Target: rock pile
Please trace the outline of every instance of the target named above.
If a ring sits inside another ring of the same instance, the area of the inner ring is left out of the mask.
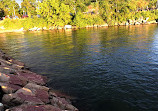
[[[3,110],[8,111],[78,111],[78,109],[74,107],[71,103],[67,98],[59,97],[54,91],[49,88],[45,86],[47,78],[41,75],[39,75],[33,72],[29,71],[29,69],[25,67],[23,63],[19,61],[15,60],[7,55],[1,51],[0,52],[0,103],[0,110],[3,111]]]

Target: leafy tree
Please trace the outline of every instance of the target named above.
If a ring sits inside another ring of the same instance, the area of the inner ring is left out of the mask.
[[[13,16],[17,14],[18,14],[19,7],[18,3],[14,0],[0,0],[0,14],[1,16],[5,16],[10,15],[8,16]]]
[[[27,13],[28,16],[30,17],[34,15],[36,15],[36,9],[37,3],[36,5],[36,0],[23,0],[23,2],[21,4],[22,10]]]
[[[58,1],[59,0],[45,0],[41,2],[41,4],[40,2],[38,6],[39,8],[37,10],[38,14],[42,15],[40,16],[42,17],[47,20],[47,21],[55,26],[62,26],[68,24],[70,22],[71,22],[70,8],[69,5],[67,5]]]

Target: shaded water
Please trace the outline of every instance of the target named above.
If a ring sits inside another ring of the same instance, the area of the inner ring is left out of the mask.
[[[27,32],[23,33],[4,33],[0,34],[0,48],[6,52],[13,57],[22,61],[26,63],[27,66],[31,67],[31,70],[44,75],[47,75],[50,80],[48,85],[55,89],[61,91],[77,98],[75,104],[80,110],[87,111],[154,111],[158,110],[158,25],[145,25],[143,26],[117,27],[102,28],[94,29],[87,29],[60,31]]]

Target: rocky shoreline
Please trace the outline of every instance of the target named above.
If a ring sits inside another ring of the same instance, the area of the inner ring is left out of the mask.
[[[60,97],[51,89],[47,87],[46,86],[47,77],[40,75],[30,71],[23,63],[12,58],[7,55],[0,50],[0,98],[0,111],[78,111],[78,109],[72,105],[70,100],[68,98],[64,97]]]

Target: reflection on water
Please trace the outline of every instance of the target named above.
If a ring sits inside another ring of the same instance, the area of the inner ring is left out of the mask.
[[[158,55],[158,29],[157,25],[145,25],[143,26],[115,27],[103,28],[95,28],[75,30],[59,30],[36,32],[12,33],[4,33],[0,34],[0,48],[15,58],[20,60],[24,62],[34,71],[48,76],[50,80],[49,82],[49,86],[73,96],[77,98],[75,103],[81,110],[88,111],[141,111],[139,110],[146,111],[153,111],[158,109],[158,74],[157,76],[158,70]]]

